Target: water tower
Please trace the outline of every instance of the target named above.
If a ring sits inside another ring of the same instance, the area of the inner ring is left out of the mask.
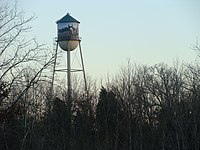
[[[84,81],[85,85],[85,89],[87,92],[86,79],[84,65],[83,57],[81,47],[80,41],[81,42],[79,35],[79,26],[80,22],[74,18],[68,13],[66,15],[56,22],[57,24],[57,41],[56,39],[57,44],[56,45],[54,67],[53,71],[52,88],[53,90],[53,86],[54,76],[55,71],[63,71],[67,72],[67,83],[68,95],[68,99],[71,100],[71,73],[74,72],[78,72],[82,71],[83,73]],[[67,69],[62,69],[56,70],[56,62],[58,49],[58,45],[62,50],[66,51],[67,55]],[[75,69],[71,68],[71,61],[70,54],[71,52],[76,50],[79,46],[81,64],[81,68],[79,69]]]

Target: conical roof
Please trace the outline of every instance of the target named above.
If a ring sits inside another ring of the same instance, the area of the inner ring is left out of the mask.
[[[68,12],[67,15],[66,15],[56,22],[57,24],[60,23],[69,22],[73,22],[80,23],[80,22],[71,16],[70,15]]]

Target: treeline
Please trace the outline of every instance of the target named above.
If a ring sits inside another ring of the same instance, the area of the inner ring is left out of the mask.
[[[59,88],[54,90],[54,98],[49,97],[49,86],[43,81],[37,83],[26,92],[14,107],[4,114],[1,112],[0,117],[1,121],[0,136],[0,149],[10,149],[57,150],[63,150],[67,149],[74,150],[124,150],[161,150],[189,150],[187,149],[199,150],[200,142],[200,85],[199,78],[200,68],[193,66],[169,67],[163,64],[159,64],[152,67],[143,66],[139,67],[129,65],[116,76],[109,80],[99,92],[95,88],[90,80],[88,95],[86,95],[77,88],[73,93],[73,97],[71,103],[67,99],[67,95],[64,89]],[[12,98],[5,89],[6,85],[1,82],[1,109],[4,105],[2,100],[12,101]],[[20,93],[19,89],[15,89],[15,93],[10,90],[10,95]]]

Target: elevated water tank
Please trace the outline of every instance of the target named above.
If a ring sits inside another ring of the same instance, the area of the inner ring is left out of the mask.
[[[75,19],[68,13],[62,18],[55,23],[57,23],[57,27],[58,43],[61,48],[62,49],[66,51],[71,51],[77,48],[78,45],[80,40],[79,37],[79,26],[80,22]]]

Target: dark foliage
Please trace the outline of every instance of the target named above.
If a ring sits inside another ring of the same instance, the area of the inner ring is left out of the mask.
[[[46,149],[51,150],[95,150],[130,150],[134,149],[138,150],[186,150],[190,149],[195,150],[199,150],[200,132],[200,85],[198,81],[198,76],[194,76],[194,69],[195,67],[177,71],[177,69],[167,67],[164,65],[157,65],[154,67],[142,67],[136,70],[133,76],[130,72],[122,71],[127,73],[122,74],[113,80],[109,87],[100,89],[99,97],[95,106],[92,106],[92,96],[88,99],[80,94],[80,96],[76,93],[72,103],[69,104],[67,99],[56,98],[50,103],[46,102],[45,105],[40,105],[36,107],[34,103],[27,103],[28,97],[31,97],[31,92],[26,97],[26,101],[22,100],[6,113],[9,113],[3,115],[5,109],[7,105],[1,104],[0,143],[0,149],[27,149],[42,150]],[[1,89],[3,98],[6,89],[3,83]],[[6,100],[12,100],[9,95]],[[12,118],[7,114],[12,113]],[[48,97],[41,95],[38,100],[42,97]],[[50,100],[47,98],[44,102]],[[96,94],[89,92],[93,95]]]

